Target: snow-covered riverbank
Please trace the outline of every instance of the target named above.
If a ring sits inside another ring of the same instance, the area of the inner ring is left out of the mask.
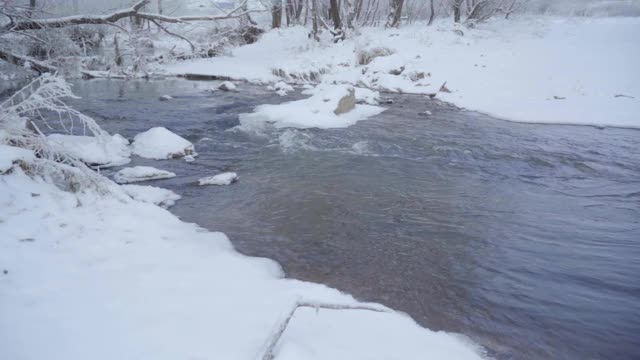
[[[231,56],[194,60],[163,66],[163,70],[171,74],[198,74],[227,76],[257,82],[274,83],[283,78],[291,82],[308,81],[347,83],[388,91],[430,94],[438,91],[444,82],[451,93],[441,92],[436,97],[468,109],[483,112],[513,121],[634,127],[640,127],[640,74],[636,63],[640,53],[637,41],[640,36],[640,19],[634,18],[515,18],[508,21],[497,19],[472,29],[454,27],[449,20],[442,20],[429,28],[423,25],[404,26],[399,29],[363,28],[360,34],[336,45],[326,38],[319,44],[309,41],[307,29],[301,27],[270,31],[256,43],[235,49]]]
[[[33,169],[39,162],[26,150],[0,145],[0,319],[0,357],[8,359],[265,359],[271,354],[277,359],[347,359],[364,358],[409,359],[435,358],[480,359],[473,345],[455,336],[424,330],[407,317],[375,304],[368,305],[372,310],[321,309],[313,312],[304,310],[315,304],[361,307],[365,306],[349,296],[323,286],[284,278],[280,267],[273,261],[242,256],[235,251],[224,234],[211,232],[184,222],[158,206],[129,199],[119,186],[104,178],[102,192],[90,186],[76,192],[64,191],[52,184],[64,185],[69,178],[46,179],[28,176],[22,169]],[[284,327],[290,315],[290,326]]]

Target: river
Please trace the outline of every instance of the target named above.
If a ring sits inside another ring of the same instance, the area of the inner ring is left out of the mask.
[[[130,137],[153,126],[164,126],[194,142],[199,155],[195,162],[134,159],[134,165],[150,165],[178,173],[176,178],[147,183],[173,190],[184,197],[170,210],[184,220],[227,234],[237,249],[244,254],[278,260],[289,277],[328,284],[366,301],[378,302],[407,313],[427,328],[465,334],[488,349],[490,356],[500,359],[636,359],[640,357],[640,130],[511,123],[416,96],[391,96],[394,101],[383,114],[346,129],[326,130],[265,129],[254,132],[232,130],[238,123],[238,115],[264,103],[278,103],[298,96],[283,98],[263,88],[241,84],[237,93],[205,92],[212,83],[172,79],[160,81],[78,81],[73,90],[84,99],[71,102],[76,108],[96,118],[106,130]],[[224,171],[237,171],[241,181],[226,187],[198,187],[198,178]],[[167,93],[176,99],[161,103],[158,98]],[[417,115],[429,109],[431,116]]]

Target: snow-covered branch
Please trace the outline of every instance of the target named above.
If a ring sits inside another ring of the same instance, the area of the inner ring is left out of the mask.
[[[21,31],[53,28],[58,28],[76,25],[92,24],[97,25],[109,25],[121,19],[128,17],[137,15],[140,9],[150,2],[150,0],[141,0],[133,6],[127,9],[120,10],[110,14],[100,16],[90,15],[83,15],[46,19],[32,19],[20,21],[6,25],[3,30]]]

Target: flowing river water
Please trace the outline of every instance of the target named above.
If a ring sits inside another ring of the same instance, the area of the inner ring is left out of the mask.
[[[427,328],[465,334],[486,348],[491,356],[500,359],[640,359],[640,130],[510,123],[416,96],[395,96],[385,113],[346,129],[327,130],[263,129],[259,131],[236,131],[239,113],[250,112],[255,105],[288,101],[263,88],[241,85],[239,93],[205,92],[214,83],[173,80],[158,81],[77,81],[73,90],[84,99],[73,101],[73,106],[97,119],[106,130],[130,137],[153,126],[164,126],[194,142],[199,155],[195,162],[134,159],[133,165],[150,165],[177,173],[177,178],[147,183],[173,190],[184,197],[170,210],[186,221],[226,233],[240,253],[278,260],[289,277],[323,283],[350,293],[362,300],[378,302],[407,313]],[[241,181],[230,186],[197,187],[197,179],[224,171],[236,171]],[[167,93],[176,99],[161,103],[158,98]],[[432,116],[417,115],[428,109]]]

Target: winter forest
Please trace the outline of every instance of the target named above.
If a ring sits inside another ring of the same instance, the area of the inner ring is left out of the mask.
[[[636,359],[640,357],[640,83],[640,0],[0,0],[0,360],[220,359],[239,360],[472,359]]]

